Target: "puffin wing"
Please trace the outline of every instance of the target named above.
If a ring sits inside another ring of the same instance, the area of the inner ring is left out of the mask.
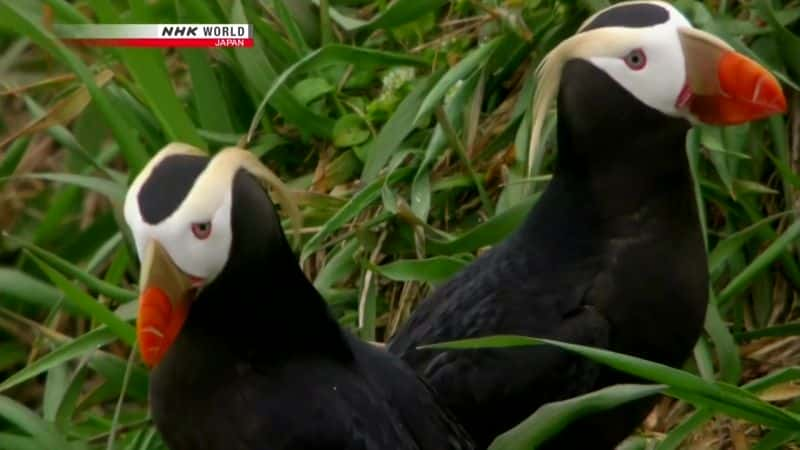
[[[231,448],[282,450],[381,450],[391,448],[401,450],[422,450],[404,424],[396,419],[396,411],[383,395],[354,371],[332,365],[323,365],[317,361],[313,363],[296,362],[277,373],[251,373],[239,383],[238,398],[243,408],[241,414],[231,413],[231,424],[237,431],[231,434],[239,437],[242,446]],[[276,378],[284,381],[276,384]]]
[[[601,370],[595,364],[551,346],[464,350],[448,350],[416,349],[421,345],[501,334],[513,334],[547,338],[603,348],[609,346],[610,322],[587,299],[594,301],[607,290],[596,287],[593,280],[598,279],[594,264],[556,273],[543,270],[537,275],[515,273],[515,267],[504,262],[513,260],[507,256],[488,254],[444,285],[418,307],[412,317],[389,343],[389,351],[400,356],[433,386],[445,405],[449,408],[480,445],[527,417],[543,404],[585,393],[593,389]]]
[[[471,450],[476,448],[471,438],[449,410],[445,407],[433,388],[398,357],[351,337],[353,347],[360,350],[357,357],[359,366],[369,372],[374,388],[382,392],[396,414],[397,420],[421,449],[462,450]]]

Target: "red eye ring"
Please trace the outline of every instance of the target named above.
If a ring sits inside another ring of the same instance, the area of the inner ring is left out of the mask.
[[[647,59],[646,55],[642,49],[634,49],[624,56],[623,59],[628,67],[633,70],[640,70],[644,68],[647,63]]]
[[[207,239],[210,235],[212,230],[211,222],[198,222],[191,224],[191,228],[192,232],[197,239],[203,240]]]

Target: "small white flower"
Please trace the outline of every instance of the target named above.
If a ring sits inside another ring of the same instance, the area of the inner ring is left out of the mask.
[[[384,92],[397,90],[407,82],[414,79],[416,74],[415,68],[411,67],[395,67],[397,68],[390,69],[384,76],[382,80]]]

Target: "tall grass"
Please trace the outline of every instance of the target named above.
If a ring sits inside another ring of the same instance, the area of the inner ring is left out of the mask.
[[[119,209],[127,182],[161,146],[178,139],[213,151],[227,145],[245,145],[281,174],[296,191],[306,221],[296,248],[306,271],[344,325],[368,339],[382,339],[392,333],[431,286],[449,278],[484,248],[502,240],[524,217],[547,182],[554,151],[531,163],[533,174],[526,173],[531,98],[536,86],[531,73],[541,57],[607,1],[502,0],[216,0],[75,0],[0,0],[0,230],[0,418],[0,449],[163,449],[147,413],[147,373],[132,348],[137,264]],[[705,333],[683,371],[589,349],[571,348],[659,383],[653,386],[623,386],[547,407],[498,441],[498,448],[516,448],[539,441],[579,415],[656,392],[668,394],[645,424],[646,435],[627,442],[632,449],[645,446],[772,449],[791,444],[800,434],[800,339],[798,237],[797,207],[800,196],[800,115],[796,90],[800,77],[800,5],[795,1],[680,1],[675,3],[694,22],[772,69],[791,93],[791,114],[737,127],[694,129],[686,139],[709,248],[712,298]],[[68,48],[48,31],[53,23],[169,23],[252,22],[258,37],[254,49],[174,50]],[[552,116],[548,119],[545,146],[553,151]],[[482,345],[531,343],[506,338]]]

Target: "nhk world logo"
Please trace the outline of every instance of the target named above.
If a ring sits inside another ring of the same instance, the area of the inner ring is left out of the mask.
[[[252,25],[248,24],[125,24],[123,25],[54,25],[54,33],[63,40],[70,43],[88,46],[123,47],[185,47],[253,47]]]

